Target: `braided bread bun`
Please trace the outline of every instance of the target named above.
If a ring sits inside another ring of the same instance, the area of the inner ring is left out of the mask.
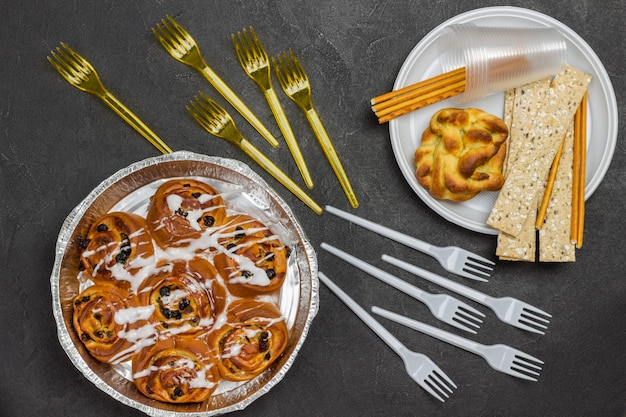
[[[499,190],[504,182],[502,171],[506,150],[505,140],[508,135],[508,129],[504,122],[498,117],[476,108],[459,109],[453,108],[445,108],[435,113],[431,119],[429,126],[423,133],[421,143],[415,153],[416,173],[417,180],[435,198],[456,201],[466,201],[484,190],[493,191]]]

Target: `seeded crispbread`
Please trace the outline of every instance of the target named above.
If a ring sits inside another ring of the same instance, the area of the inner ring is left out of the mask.
[[[548,207],[546,213],[544,223],[539,232],[539,262],[575,262],[575,246],[570,240],[572,200],[573,147],[574,137],[573,122],[565,136],[565,141]]]
[[[505,183],[487,220],[487,224],[514,237],[518,237],[531,212],[536,210],[537,192],[542,186],[559,145],[591,80],[590,76],[570,66],[566,66],[552,81],[531,126],[516,126],[515,130],[522,128],[528,131],[528,138],[524,137],[524,147],[516,156],[508,171]]]
[[[525,107],[520,99],[526,97],[530,99],[535,97],[534,91],[537,87],[538,82],[510,89],[505,92],[503,120],[509,129],[509,134],[506,144],[508,148],[505,161],[503,168],[503,174],[506,175],[509,163],[515,159],[514,155],[520,147],[519,131],[514,128],[517,122],[516,117],[523,119],[527,116],[524,112]],[[531,231],[525,226],[519,236],[515,237],[499,231],[497,240],[496,255],[500,260],[515,261],[525,261],[532,262],[535,260],[536,246],[536,238],[534,229]],[[544,80],[549,85],[550,79]],[[516,115],[515,109],[518,110]]]
[[[534,216],[531,216],[526,223],[517,237],[509,235],[503,232],[499,232],[497,240],[496,256],[502,260],[535,262],[536,256],[536,251],[537,247],[536,238],[536,231],[534,223]]]
[[[509,145],[506,162],[508,166],[513,166],[519,155],[529,151],[528,147],[533,144],[528,143],[527,138],[532,134],[532,130],[543,103],[543,100],[549,90],[552,78],[545,78],[516,88],[511,105],[511,123],[509,141]]]

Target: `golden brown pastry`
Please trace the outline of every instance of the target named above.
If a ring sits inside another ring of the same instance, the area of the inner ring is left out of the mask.
[[[110,284],[97,284],[87,288],[75,297],[73,305],[73,325],[79,338],[92,356],[102,362],[109,363],[119,363],[128,359],[135,353],[134,342],[125,337],[125,333],[129,332],[145,322],[145,320],[125,320],[118,316],[116,321],[116,314],[121,314],[137,307],[135,300],[126,290]]]
[[[445,108],[434,114],[427,129],[423,132],[421,144],[415,153],[416,175],[418,181],[435,198],[456,201],[464,201],[473,197],[481,191],[495,191],[500,189],[504,182],[502,168],[506,153],[505,141],[508,135],[508,128],[500,118],[476,108],[459,109],[455,108]]]
[[[232,294],[241,297],[247,297],[274,292],[282,286],[287,272],[287,261],[290,251],[271,231],[268,227],[251,216],[243,215],[236,215],[228,218],[225,222],[225,226],[217,232],[218,242],[225,248],[215,255],[214,262],[228,289]]]
[[[159,266],[160,271],[146,279],[137,292],[140,304],[154,307],[154,311],[149,320],[154,326],[156,330],[163,334],[192,334],[209,330],[215,323],[218,317],[224,310],[226,302],[226,291],[216,280],[217,272],[214,266],[208,261],[202,258],[195,258],[187,262],[182,260],[164,264]]]
[[[192,240],[198,239],[206,229],[221,225],[226,215],[226,210],[224,202],[218,191],[206,183],[191,179],[177,179],[165,182],[157,190],[151,200],[146,220],[149,229],[158,245],[165,248],[172,246],[188,246]]]
[[[178,179],[164,182],[151,198],[146,219],[136,214],[119,212],[104,215],[94,223],[85,238],[76,241],[81,247],[79,280],[86,283],[95,282],[74,299],[74,329],[89,353],[99,361],[112,364],[124,363],[132,367],[133,378],[139,391],[151,399],[172,403],[202,402],[213,395],[221,380],[248,381],[263,372],[280,358],[286,348],[289,336],[285,320],[274,300],[286,277],[290,249],[260,220],[239,212],[227,213],[225,202],[218,192],[206,183],[190,179]]]
[[[122,212],[112,212],[102,216],[94,222],[83,242],[84,250],[81,254],[81,267],[88,278],[97,283],[112,283],[126,289],[130,288],[135,275],[146,260],[154,255],[154,249],[151,237],[146,228],[145,220],[140,216],[132,213]]]
[[[144,349],[133,358],[132,365],[133,376],[136,387],[147,397],[157,400],[172,403],[180,403],[201,402],[207,399],[217,388],[219,381],[219,376],[217,367],[206,343],[200,339],[179,336],[160,340],[155,344]]]
[[[228,308],[226,324],[210,333],[208,337],[208,342],[216,357],[219,371],[223,379],[234,381],[243,381],[251,379],[260,374],[272,364],[282,353],[285,349],[288,341],[288,333],[285,321],[278,309],[274,304],[247,299],[241,299],[230,304]]]

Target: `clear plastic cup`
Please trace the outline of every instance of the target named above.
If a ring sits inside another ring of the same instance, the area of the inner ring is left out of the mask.
[[[522,28],[500,27],[482,27],[470,23],[449,25],[442,31],[440,45],[442,70],[446,72],[462,67],[466,67],[466,85],[464,93],[456,98],[458,102],[467,102],[482,98],[494,92],[502,91],[554,75],[559,72],[565,63],[566,42],[561,33],[555,28]]]

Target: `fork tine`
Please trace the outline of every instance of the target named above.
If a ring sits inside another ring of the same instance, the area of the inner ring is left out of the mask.
[[[450,271],[462,277],[470,279],[477,281],[488,282],[488,280],[479,275],[477,275],[471,272],[465,270],[465,267],[463,270],[459,271]]]
[[[552,315],[538,308],[530,306],[525,306],[523,309],[524,312],[530,315],[532,314],[535,319],[549,323],[549,320],[546,319],[552,317]],[[547,318],[543,318],[540,316],[543,316]]]
[[[213,116],[220,115],[224,113],[220,107],[218,107],[217,103],[211,99],[204,93],[201,90],[199,93],[199,97],[198,101],[203,107],[207,112]]]
[[[163,18],[162,21],[164,25],[174,36],[174,37],[180,41],[184,41],[191,45],[195,43],[188,32],[173,19],[170,15],[166,15],[167,21]]]
[[[461,320],[460,321],[456,315],[451,318],[445,320],[441,319],[441,320],[450,325],[457,328],[476,335],[476,331],[472,329],[472,328],[468,326]]]
[[[538,328],[545,329],[547,329],[547,324],[551,323],[550,322],[540,317],[531,316],[527,314],[522,313],[519,319],[519,321],[525,322],[526,324],[533,325]]]
[[[254,47],[256,51],[256,55],[259,56],[265,56],[265,59],[267,59],[267,53],[261,43],[252,26],[249,27],[251,37],[252,37],[250,41],[251,43]]]
[[[55,51],[52,51],[50,56],[47,57],[48,61],[53,65],[62,76],[66,78],[70,77],[74,77],[71,68],[67,66],[66,61],[61,58],[58,55]]]
[[[523,314],[518,320],[519,322],[529,326],[533,326],[538,329],[543,329],[543,330],[547,329],[547,325],[539,322],[537,321],[533,321],[533,319],[526,317]]]
[[[209,116],[204,118],[211,122],[209,123],[214,127],[218,127],[219,124],[227,121],[228,117],[226,111],[213,100],[208,97],[205,93],[199,91],[199,96],[196,96],[196,102],[204,115]]]
[[[231,34],[231,39],[232,39],[236,54],[239,60],[242,64],[246,62],[247,60],[247,55],[245,50],[244,52],[245,45],[242,36],[241,32],[237,32],[237,35],[233,34]]]
[[[60,47],[57,47],[55,51],[52,51],[52,55],[54,58],[56,63],[55,67],[59,70],[63,70],[64,73],[72,77],[81,78],[81,69],[76,67],[76,63],[68,53],[68,52]],[[66,47],[63,43],[61,44]]]
[[[420,386],[437,399],[442,402],[445,402],[445,400],[440,394],[441,392],[437,385],[436,385],[428,379],[424,379],[426,380],[420,381],[418,382]],[[447,394],[446,397],[448,397]]]
[[[512,368],[509,368],[501,371],[505,373],[518,378],[536,382],[538,379],[520,371],[520,370]],[[536,375],[539,376],[539,374]]]
[[[482,264],[491,265],[495,265],[495,262],[489,259],[473,253],[472,253],[468,255],[468,259],[479,262]]]
[[[433,386],[437,388],[440,393],[447,398],[450,398],[449,394],[453,393],[452,387],[456,389],[456,386],[447,376],[443,371],[439,371],[435,369],[429,374],[428,379]]]
[[[241,35],[240,39],[246,50],[246,52],[249,58],[256,60],[260,54],[256,46],[251,38],[250,34],[247,29],[244,28]],[[249,28],[252,30],[252,27]]]
[[[523,321],[518,320],[515,322],[510,322],[511,325],[524,330],[539,334],[545,334],[545,332],[538,329],[528,324],[523,322]],[[536,327],[540,327],[542,326],[538,326]]]
[[[171,16],[167,15],[165,19],[161,19],[161,24],[157,23],[153,31],[153,32],[157,38],[167,50],[174,50],[180,55],[179,57],[183,56],[194,43],[190,36]]]
[[[520,361],[522,361],[519,363],[533,369],[541,370],[542,369],[541,365],[545,364],[543,361],[524,352],[519,351],[515,354],[515,358]]]
[[[275,69],[276,76],[283,89],[290,84],[289,80],[286,78],[289,77],[280,53],[276,57],[272,57],[272,64]]]
[[[205,115],[202,108],[201,109],[201,104],[196,101],[197,100],[192,100],[189,105],[186,106],[187,111],[191,114],[196,121],[205,129],[210,131],[214,129],[214,126]]]
[[[474,334],[478,333],[472,328],[479,329],[483,321],[480,317],[485,317],[485,315],[479,311],[468,306],[458,306],[452,318],[453,322],[452,324],[461,329]]]
[[[482,270],[474,267],[468,266],[467,262],[466,262],[462,269],[464,271],[472,275],[471,279],[479,280],[483,280],[487,281],[486,278],[491,277],[489,273]]]
[[[462,323],[465,327],[463,328],[467,331],[471,333],[476,334],[477,332],[466,326],[471,326],[475,328],[480,328],[480,323],[482,323],[482,320],[478,320],[474,321],[474,317],[464,317],[458,314],[453,317],[454,321]]]
[[[544,362],[532,356],[522,352],[516,352],[516,353],[509,368],[510,373],[520,378],[534,381],[538,381],[535,376],[540,376],[541,366]]]
[[[294,51],[290,47],[289,52],[291,59],[290,59],[292,66],[292,68],[299,78],[304,79],[308,79],[308,78],[302,66],[296,56]]]
[[[437,378],[440,382],[443,387],[451,393],[454,391],[452,390],[457,388],[456,384],[449,378],[447,374],[440,369],[438,370],[434,370],[433,373]]]
[[[477,260],[472,259],[472,257],[468,257],[465,261],[465,265],[469,267],[473,267],[474,269],[478,269],[486,271],[493,271],[493,267],[477,261]]]
[[[174,50],[182,56],[186,52],[185,45],[183,45],[184,40],[179,36],[175,29],[171,27],[165,19],[161,19],[162,24],[157,24],[156,27],[159,28],[161,36],[157,35],[162,42],[164,41],[163,45],[169,50]]]
[[[283,72],[286,77],[287,84],[292,85],[296,83],[296,72],[293,67],[292,62],[289,58],[288,52],[284,52],[281,58],[279,54],[279,59],[281,62],[283,68]],[[293,51],[289,50],[293,53]]]
[[[153,33],[157,39],[167,51],[175,50],[180,53],[176,45],[172,42],[171,37],[166,34],[164,28],[161,24],[157,23],[152,29]]]
[[[459,307],[453,318],[454,322],[458,322],[464,325],[464,330],[468,331],[468,332],[476,334],[476,332],[468,326],[470,326],[479,329],[481,324],[483,323],[483,320],[476,316],[464,311],[463,307]],[[480,316],[485,317],[483,313],[476,311]]]
[[[190,103],[191,107],[187,106],[187,109],[202,126],[209,131],[215,131],[218,127],[218,118],[210,100],[204,93],[200,92]]]
[[[61,47],[56,48],[59,53],[65,60],[68,65],[72,68],[76,70],[81,71],[86,67],[90,66],[85,59],[77,53],[70,48],[67,44],[61,42]]]

